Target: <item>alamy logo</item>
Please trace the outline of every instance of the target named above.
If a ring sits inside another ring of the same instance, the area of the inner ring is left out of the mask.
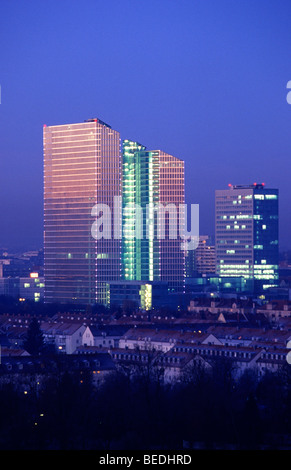
[[[291,364],[291,351],[287,353],[286,358],[288,364]],[[291,349],[291,339],[289,342],[288,340],[287,347],[286,345],[287,349]]]
[[[287,103],[291,105],[291,80],[289,80],[286,87],[289,91],[290,90],[287,94],[286,98],[287,102]]]
[[[166,239],[173,240],[179,239],[181,250],[193,250],[197,248],[199,240],[199,204],[190,204],[191,209],[190,216],[191,216],[190,231],[187,230],[187,204],[154,204],[150,203],[143,207],[136,203],[128,204],[122,207],[122,200],[121,196],[115,196],[113,206],[113,217],[111,207],[106,204],[95,204],[92,209],[91,216],[95,218],[91,228],[91,235],[95,240],[104,239],[120,239],[124,238],[129,240],[145,238],[151,240],[155,238],[162,240]]]

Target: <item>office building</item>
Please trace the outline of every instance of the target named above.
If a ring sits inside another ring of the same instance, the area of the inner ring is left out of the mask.
[[[125,209],[129,206],[137,204],[141,204],[141,199],[142,195],[140,185],[140,166],[138,156],[134,154],[140,150],[144,150],[147,148],[141,144],[126,139],[123,143],[122,178],[122,226],[123,230],[122,243],[122,265],[123,279],[127,281],[141,280],[141,268],[142,264],[141,249],[141,242],[140,237],[136,238],[135,229],[136,226],[135,219],[136,214],[135,210]]]
[[[169,301],[171,298],[168,293],[168,283],[160,281],[134,281],[136,280],[126,281],[117,281],[108,283],[108,306],[114,307],[115,306],[121,307],[126,310],[127,307],[132,310],[137,309],[141,309],[146,311],[162,307],[169,306]]]
[[[121,159],[120,136],[118,132],[99,119],[91,119],[81,123],[51,126],[43,126],[44,152],[44,256],[45,302],[59,302],[83,304],[106,303],[106,282],[121,279],[121,240],[113,235],[114,213],[114,197],[121,197]],[[110,208],[112,216],[106,227],[111,231],[112,236],[97,239],[92,234],[93,223],[99,218],[100,212],[93,212],[97,204],[103,204]]]
[[[3,277],[1,278],[0,279],[0,296],[5,296],[17,299],[19,298],[19,290],[20,282],[19,277]]]
[[[266,188],[264,184],[256,184],[240,186],[229,185],[229,189],[216,191],[215,202],[216,248],[216,268],[219,275],[224,277],[243,276],[247,281],[249,290],[258,294],[263,294],[267,289],[278,285],[278,262],[279,258],[278,239],[278,190]]]
[[[181,248],[181,242],[178,225],[179,219],[179,205],[184,203],[184,165],[183,161],[160,150],[149,151],[141,144],[127,140],[123,140],[123,189],[122,193],[123,201],[123,235],[122,250],[123,276],[124,280],[147,281],[163,281],[168,282],[169,292],[182,292],[184,287],[185,263],[184,252]],[[177,236],[175,238],[171,231],[176,219]],[[162,219],[158,219],[156,208],[163,208],[160,213]]]
[[[35,302],[44,301],[44,278],[36,272],[31,272],[29,277],[22,278],[24,277],[19,278],[19,297],[22,301],[29,300],[34,300]]]

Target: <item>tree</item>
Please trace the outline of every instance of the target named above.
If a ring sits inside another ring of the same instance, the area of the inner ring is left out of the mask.
[[[26,339],[24,343],[24,349],[32,355],[39,355],[42,351],[43,353],[44,345],[44,341],[43,334],[40,328],[40,325],[36,318],[33,318],[28,328]]]

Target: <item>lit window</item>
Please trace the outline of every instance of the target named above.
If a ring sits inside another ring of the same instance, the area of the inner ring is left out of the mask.
[[[268,194],[264,196],[266,197],[264,198],[269,199],[276,199],[279,197],[276,195]]]

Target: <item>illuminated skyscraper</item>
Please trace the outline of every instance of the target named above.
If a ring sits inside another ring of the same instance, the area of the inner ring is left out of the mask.
[[[97,204],[106,204],[112,211],[111,229],[113,234],[113,225],[114,215],[113,211],[114,197],[121,196],[121,154],[119,133],[99,119],[92,119],[81,123],[43,127],[44,149],[44,246],[45,302],[73,302],[83,304],[105,303],[106,282],[120,279],[121,271],[121,240],[113,236],[109,239],[102,238],[97,241],[92,235],[91,230],[94,219],[92,209]]]
[[[128,280],[168,281],[169,290],[175,292],[182,292],[184,284],[184,252],[181,248],[178,226],[176,239],[170,238],[169,233],[171,216],[177,216],[177,226],[179,221],[179,205],[184,203],[184,162],[179,159],[159,150],[149,151],[141,144],[127,140],[123,140],[123,181],[122,185],[123,211],[123,234],[122,247],[123,279]],[[159,231],[155,209],[158,205],[165,208],[164,221],[164,238]],[[141,230],[136,223],[138,213],[128,207],[133,204],[142,209]]]
[[[278,263],[279,259],[278,238],[278,189],[267,189],[263,184],[256,184],[245,186],[230,186],[228,190],[217,190],[215,199],[216,237],[216,265],[217,273],[221,276],[241,276],[245,278],[250,289],[257,293],[263,293],[267,288],[278,286]]]
[[[122,225],[123,229],[122,246],[122,258],[123,278],[130,281],[137,280],[141,280],[141,274],[142,258],[141,254],[142,244],[140,237],[135,237],[135,219],[136,213],[134,210],[126,209],[126,207],[135,204],[141,205],[141,199],[143,195],[141,191],[140,180],[140,174],[141,168],[139,160],[138,152],[147,148],[136,142],[125,140],[123,144],[122,182]],[[130,232],[134,235],[130,237]]]

